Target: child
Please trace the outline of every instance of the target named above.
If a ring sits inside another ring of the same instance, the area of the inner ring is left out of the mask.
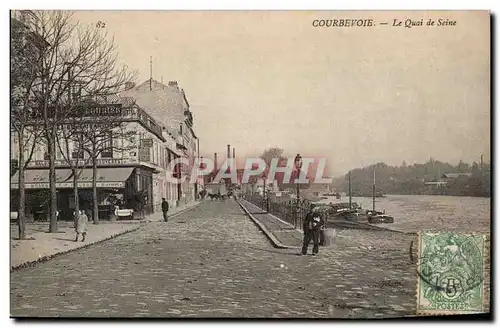
[[[82,234],[82,242],[84,242],[86,237],[86,229],[88,221],[88,218],[84,211],[79,211],[79,212],[75,221],[75,225],[76,237],[75,242],[78,242],[78,238],[79,234]]]

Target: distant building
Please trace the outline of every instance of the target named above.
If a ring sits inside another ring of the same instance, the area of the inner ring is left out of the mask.
[[[472,175],[472,173],[444,173],[441,178],[444,179],[456,179],[460,177],[465,176],[467,177]]]
[[[439,187],[443,187],[447,185],[447,181],[444,181],[440,180],[438,181],[431,181],[425,182],[425,186],[426,185],[430,187],[434,187],[438,188]]]
[[[332,184],[330,183],[311,183],[309,188],[311,192],[315,192],[321,194],[327,193],[331,193],[333,191]],[[324,177],[324,179],[329,179],[328,177]]]

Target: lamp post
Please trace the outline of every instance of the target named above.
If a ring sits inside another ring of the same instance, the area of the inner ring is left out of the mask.
[[[199,164],[199,168],[200,170],[204,170],[206,168],[206,164],[203,161],[203,156],[200,157],[199,155],[199,151],[198,150]],[[200,195],[203,200],[204,196],[204,184],[203,185],[203,189],[197,193],[200,193],[203,195],[203,196]],[[197,177],[197,182],[195,183],[198,183],[198,179]],[[196,195],[198,198],[198,194]]]
[[[266,210],[266,214],[267,212],[267,204],[266,189],[266,181],[267,177],[265,173],[264,173],[262,177],[263,179],[263,206]]]
[[[297,170],[296,189],[296,215],[294,225],[296,229],[299,217],[299,212],[300,192],[300,184],[299,184],[301,169],[303,161],[302,162],[302,157],[298,154],[297,154],[294,160],[295,166]]]

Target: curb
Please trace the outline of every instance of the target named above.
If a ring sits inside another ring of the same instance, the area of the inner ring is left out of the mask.
[[[44,256],[34,261],[28,261],[18,265],[12,266],[10,272],[16,271],[23,268],[31,267],[36,266],[36,264],[44,262],[54,258],[55,257],[75,251],[83,249],[91,246],[114,238],[123,235],[127,233],[133,232],[141,228],[141,225],[132,229],[126,230],[103,239],[95,241],[91,243],[67,250]]]
[[[239,200],[235,200],[238,204],[242,208],[246,215],[250,217],[250,218],[259,228],[266,236],[271,243],[275,248],[284,249],[298,249],[301,247],[283,245],[263,224],[249,212],[247,208],[243,205],[241,203]]]
[[[408,235],[416,235],[416,233],[414,232],[406,232],[395,230],[389,228],[383,227],[378,226],[367,223],[359,222],[355,222],[345,221],[347,222],[342,222],[344,225],[337,228],[352,229],[366,230],[377,231],[382,231],[396,233]]]
[[[408,235],[415,235],[418,233],[414,232],[406,232],[383,227],[377,226],[371,224],[365,223],[357,223],[358,225],[362,227],[366,227],[369,229],[380,231],[386,231],[403,234]]]

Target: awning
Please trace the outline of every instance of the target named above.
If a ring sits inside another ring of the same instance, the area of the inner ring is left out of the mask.
[[[134,169],[133,167],[124,167],[120,168],[97,168],[97,175],[96,184],[98,188],[125,188],[125,182],[130,176]],[[92,180],[93,174],[92,169],[84,169],[80,175],[78,179],[78,186],[81,188],[92,188]]]
[[[25,189],[49,189],[49,169],[29,169],[24,171],[25,185]],[[56,169],[56,185],[64,184],[71,181],[71,170],[67,169]],[[18,189],[19,170],[11,178],[11,188]]]
[[[133,167],[124,167],[122,168],[98,168],[97,173],[97,181],[96,186],[99,188],[125,188],[125,182],[129,177],[134,169]],[[33,169],[25,171],[25,189],[49,189],[49,170],[36,170]],[[71,169],[56,169],[56,188],[73,188],[73,179]],[[84,169],[81,173],[78,180],[78,188],[92,188],[92,169]],[[18,189],[18,172],[11,178],[11,188]]]

